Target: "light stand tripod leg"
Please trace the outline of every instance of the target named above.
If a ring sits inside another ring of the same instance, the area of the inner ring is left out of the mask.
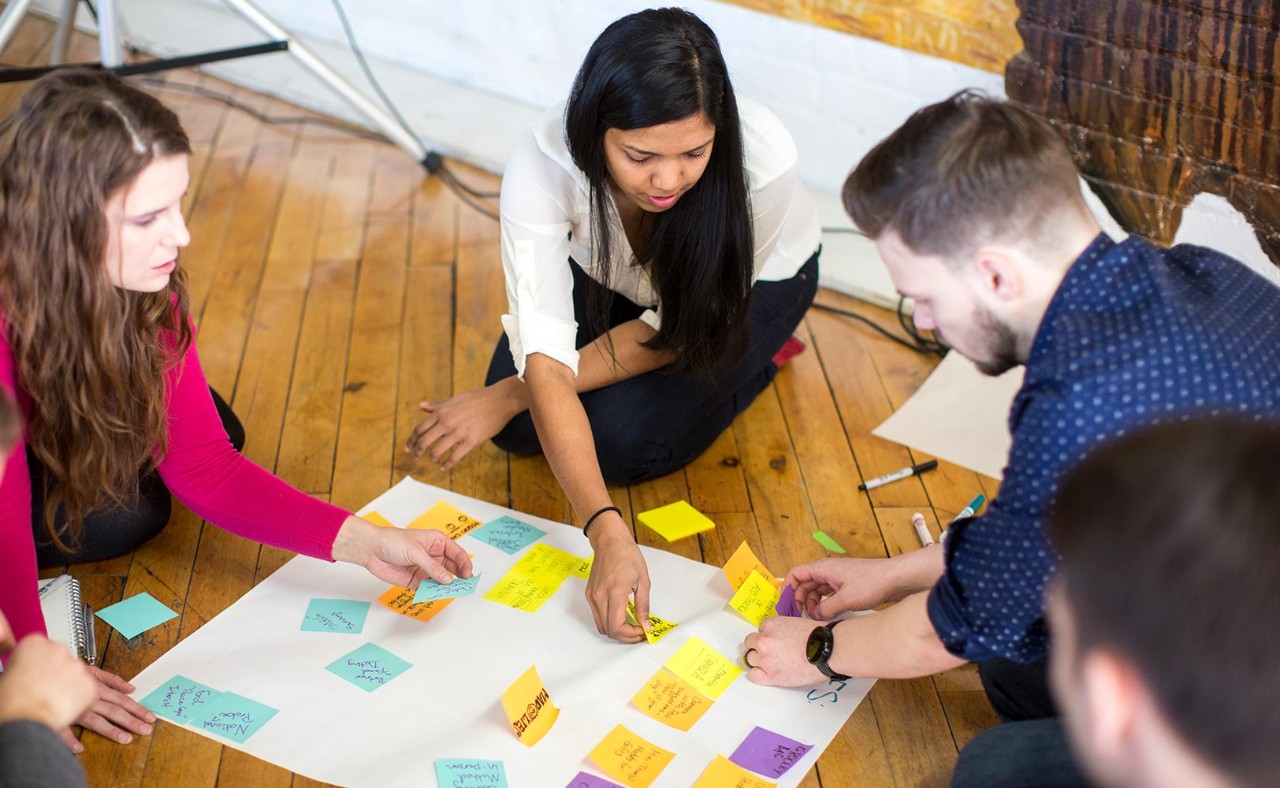
[[[376,125],[381,132],[421,163],[427,157],[427,150],[418,138],[402,127],[380,107],[372,102],[301,43],[291,34],[268,17],[248,0],[224,0],[225,4],[269,37],[287,41],[289,52],[308,70]]]
[[[62,7],[54,34],[50,59],[50,65],[60,65],[64,63],[74,22],[78,0],[63,0]]]
[[[33,0],[13,0],[6,5],[4,10],[0,15],[0,50],[7,46],[23,17],[32,4]]]

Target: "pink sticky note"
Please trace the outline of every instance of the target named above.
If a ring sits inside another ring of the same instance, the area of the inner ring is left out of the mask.
[[[780,598],[775,607],[777,613],[782,616],[797,617],[801,617],[801,612],[796,602],[794,588],[788,584],[781,592]]]
[[[771,778],[778,778],[794,766],[813,747],[757,726],[746,738],[729,759],[733,762],[752,771]]]

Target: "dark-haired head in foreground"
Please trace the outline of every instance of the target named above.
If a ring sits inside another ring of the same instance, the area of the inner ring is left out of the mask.
[[[1073,743],[1097,779],[1113,785],[1275,785],[1280,776],[1276,750],[1280,743],[1280,504],[1275,473],[1280,457],[1280,425],[1201,419],[1152,427],[1100,448],[1067,477],[1055,506],[1050,528],[1063,559],[1048,596],[1048,610],[1054,638],[1051,676]]]

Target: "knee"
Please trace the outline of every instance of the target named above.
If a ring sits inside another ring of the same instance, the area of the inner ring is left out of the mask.
[[[518,456],[528,456],[541,452],[540,443],[531,417],[527,412],[521,414],[514,418],[496,435],[492,439],[495,446],[502,450]]]
[[[675,462],[672,450],[653,439],[651,434],[637,425],[614,422],[593,427],[597,456],[602,475],[607,483],[613,485],[631,485],[657,478],[676,470],[684,464]]]

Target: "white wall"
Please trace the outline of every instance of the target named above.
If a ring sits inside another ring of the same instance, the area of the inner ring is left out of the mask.
[[[629,0],[341,0],[358,40],[386,88],[420,135],[441,151],[499,172],[510,143],[540,110],[564,98],[588,45],[610,21],[651,4]],[[687,0],[682,5],[705,19],[718,34],[737,90],[766,102],[792,131],[800,150],[802,176],[818,196],[826,224],[847,224],[835,196],[849,170],[873,144],[893,130],[915,109],[970,86],[1003,96],[1003,76],[714,0]],[[228,11],[222,0],[118,0],[131,38],[156,52],[182,53],[260,41],[262,37]],[[330,64],[363,89],[364,82],[349,54],[335,11],[328,0],[256,0],[263,11],[312,46]],[[212,67],[219,75],[308,106],[351,117],[351,111],[282,54]],[[1280,272],[1267,261],[1246,222],[1222,202],[1200,200],[1187,213],[1180,239],[1224,247],[1280,281]],[[846,236],[828,236],[823,283],[885,301],[893,291],[871,249]],[[37,0],[37,4],[55,11],[60,0]]]

